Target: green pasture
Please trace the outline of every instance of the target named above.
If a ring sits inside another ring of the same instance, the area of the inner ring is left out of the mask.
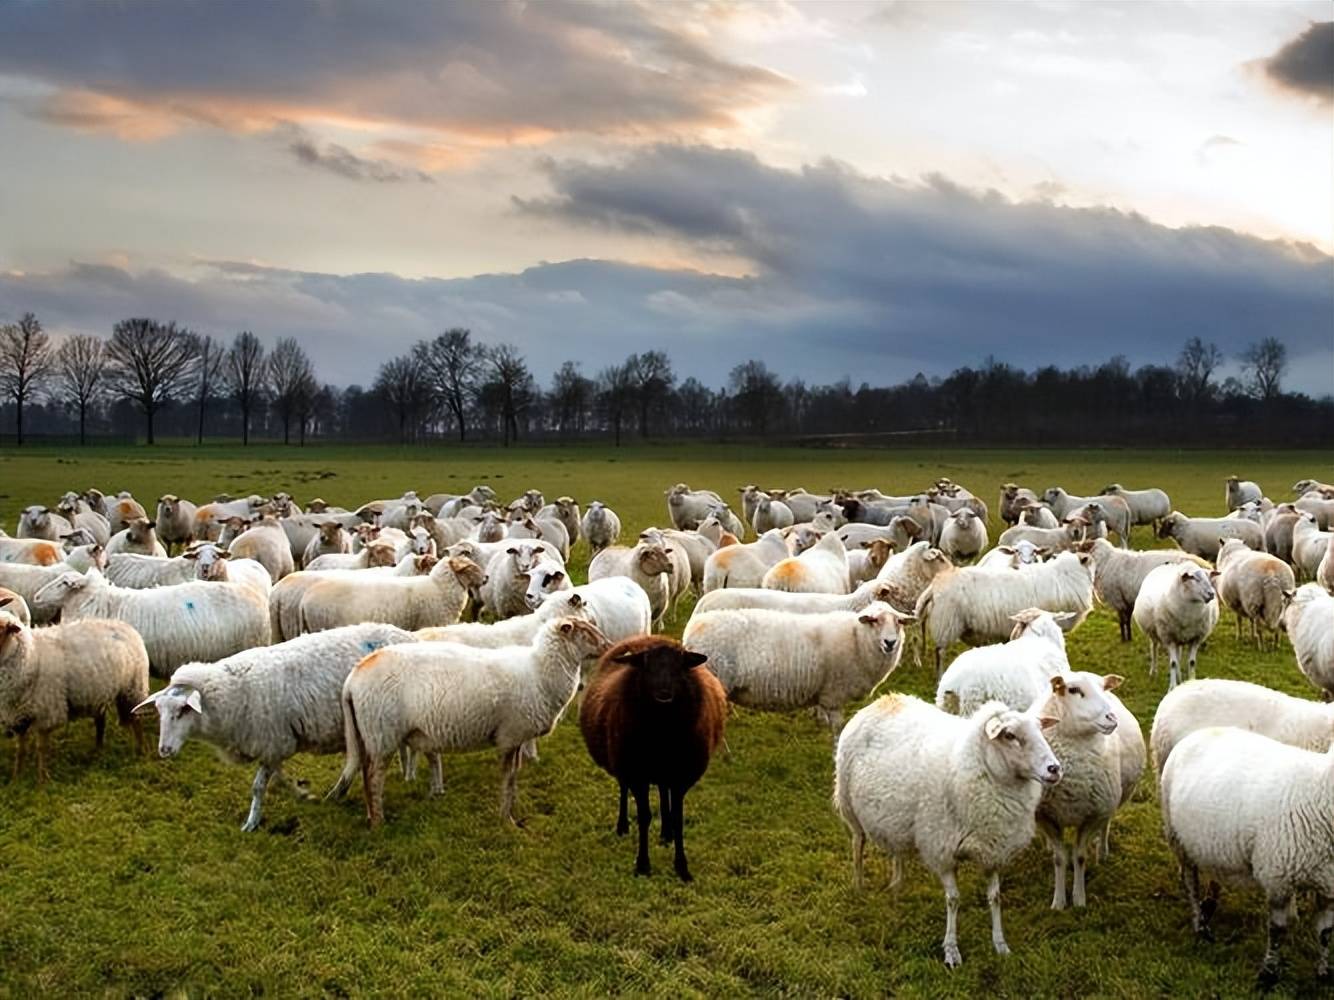
[[[851,889],[847,833],[830,808],[832,762],[829,735],[812,718],[737,711],[728,728],[729,757],[720,757],[686,801],[686,840],[695,882],[677,882],[667,849],[654,846],[652,878],[633,878],[633,842],[615,837],[616,785],[589,761],[572,718],[566,718],[519,777],[520,830],[503,826],[497,816],[498,765],[487,753],[448,758],[443,799],[390,777],[385,828],[368,831],[358,788],[343,804],[295,801],[274,784],[259,833],[241,834],[252,770],[221,762],[205,744],[190,744],[177,760],[135,759],[120,732],[94,754],[91,723],[78,723],[56,740],[52,783],[38,789],[30,772],[8,781],[15,743],[5,739],[0,758],[0,996],[533,996],[537,995],[1049,997],[1244,996],[1251,992],[1263,945],[1265,913],[1253,890],[1225,890],[1212,945],[1194,940],[1148,778],[1112,827],[1113,854],[1091,874],[1087,910],[1052,912],[1050,856],[1034,842],[1005,877],[1005,921],[1012,957],[992,954],[982,877],[966,869],[960,927],[964,966],[952,973],[940,962],[945,906],[938,882],[914,862],[903,887],[891,894],[884,857],[872,854],[866,891]],[[994,502],[1006,480],[1092,492],[1109,482],[1161,486],[1186,513],[1221,515],[1226,475],[1256,479],[1277,500],[1301,477],[1331,478],[1329,453],[769,449],[747,446],[672,445],[625,448],[203,448],[12,450],[0,454],[0,520],[12,532],[18,509],[74,489],[130,490],[147,503],[166,491],[197,499],[280,490],[348,505],[404,492],[459,492],[486,481],[506,500],[530,487],[609,503],[630,532],[667,521],[663,490],[679,480],[736,498],[738,486],[879,487],[889,493],[916,490],[944,474]],[[1069,640],[1076,667],[1127,676],[1120,693],[1147,729],[1167,679],[1148,680],[1144,640],[1120,644],[1114,616],[1100,609]],[[1262,653],[1234,638],[1234,619],[1227,613],[1200,660],[1201,675],[1250,679],[1310,698],[1289,647]],[[1281,996],[1317,996],[1306,912],[1289,941]],[[289,770],[320,793],[334,781],[339,758],[292,760]],[[935,678],[907,657],[886,687],[930,697]],[[583,581],[588,555],[581,544],[573,560],[574,579]],[[1135,544],[1154,545],[1142,527]]]

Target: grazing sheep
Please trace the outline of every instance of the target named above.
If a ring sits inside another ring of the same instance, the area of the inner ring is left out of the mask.
[[[851,589],[848,555],[843,543],[835,533],[829,531],[816,543],[796,556],[783,559],[766,572],[761,582],[761,587],[796,593],[824,593],[847,594]]]
[[[592,554],[595,555],[603,549],[616,544],[622,531],[619,517],[615,512],[600,501],[595,500],[590,502],[581,523],[581,532],[588,541]]]
[[[660,626],[671,598],[670,579],[674,566],[666,546],[641,539],[634,548],[611,546],[600,550],[590,563],[588,571],[589,582],[616,576],[628,577],[643,589],[650,602],[654,626]]]
[[[173,494],[163,494],[159,499],[155,514],[154,522],[158,536],[169,551],[174,546],[186,546],[194,540],[195,517],[197,510],[196,505]]]
[[[430,572],[438,562],[433,556],[408,556],[396,563],[369,568],[345,569],[319,569],[311,568],[291,574],[271,588],[268,599],[272,636],[275,642],[290,639],[302,634],[301,603],[309,589],[322,579],[339,578],[358,580],[368,579],[367,574],[375,577],[387,575],[402,576],[422,576]],[[379,548],[382,544],[392,550],[388,543],[377,543],[362,552]]]
[[[1328,947],[1334,923],[1334,837],[1330,833],[1330,816],[1334,814],[1334,751],[1315,753],[1236,728],[1209,728],[1192,733],[1174,747],[1162,772],[1161,801],[1164,831],[1181,868],[1181,877],[1197,935],[1209,941],[1218,896],[1212,884],[1207,899],[1200,899],[1200,871],[1255,883],[1264,892],[1269,912],[1268,942],[1259,977],[1261,988],[1271,988],[1280,976],[1279,950],[1297,894],[1311,889],[1316,892],[1317,978],[1328,976]]]
[[[963,508],[950,515],[942,530],[939,547],[956,565],[976,559],[987,548],[988,538],[985,522],[970,509]]]
[[[604,653],[610,646],[595,626],[579,618],[561,618],[545,623],[530,646],[482,649],[443,642],[424,642],[383,649],[363,659],[347,678],[342,695],[347,761],[342,775],[330,795],[344,795],[353,772],[362,770],[368,819],[373,828],[383,822],[384,758],[404,744],[417,752],[432,754],[499,748],[502,766],[501,817],[517,824],[514,812],[517,776],[525,745],[552,732],[577,690],[584,660]],[[438,762],[432,761],[431,794],[443,793],[443,774]]]
[[[1218,550],[1222,543],[1230,538],[1239,538],[1250,548],[1257,551],[1264,551],[1263,530],[1260,525],[1245,519],[1217,518],[1192,518],[1174,510],[1161,521],[1158,530],[1158,538],[1172,538],[1182,550],[1209,561],[1216,559]]]
[[[768,494],[761,494],[756,500],[751,522],[752,529],[757,537],[770,530],[790,527],[795,521],[793,511],[783,502],[773,499]]]
[[[693,491],[684,483],[679,483],[663,493],[667,498],[669,516],[673,526],[678,530],[695,530],[700,522],[711,513],[715,506],[724,506],[724,502],[718,494],[705,490]]]
[[[1039,498],[1035,492],[1012,483],[1002,485],[998,507],[1000,519],[1008,525],[1018,524],[1020,511],[1014,508],[1018,500],[1027,500],[1037,503]]]
[[[1236,614],[1236,637],[1240,641],[1242,619],[1250,623],[1258,646],[1263,647],[1262,627],[1273,634],[1276,646],[1284,608],[1295,592],[1296,584],[1292,569],[1276,556],[1250,550],[1240,540],[1230,539],[1220,547],[1217,562],[1218,576],[1215,583],[1220,600]]]
[[[109,557],[124,553],[166,558],[168,553],[157,537],[154,523],[141,516],[131,520],[123,530],[111,536],[105,549]]]
[[[1169,495],[1163,490],[1154,488],[1139,490],[1127,490],[1118,483],[1112,483],[1102,489],[1099,493],[1104,496],[1115,496],[1121,498],[1129,506],[1133,525],[1151,525],[1155,532],[1159,522],[1171,512],[1172,508]]]
[[[191,582],[139,591],[112,585],[94,568],[83,574],[68,572],[42,588],[33,598],[33,612],[54,608],[60,611],[62,623],[91,618],[119,619],[134,627],[143,639],[153,674],[164,677],[181,664],[193,661],[211,662],[245,649],[270,644],[270,632],[267,602],[246,583]]]
[[[20,776],[30,736],[35,734],[37,781],[42,784],[49,778],[48,753],[50,734],[75,718],[90,717],[94,720],[96,748],[102,747],[107,711],[114,709],[122,726],[132,728],[137,752],[145,750],[142,727],[132,713],[136,704],[147,695],[149,660],[142,640],[133,627],[117,621],[81,621],[34,630],[8,614],[7,605],[0,614],[0,731],[18,733],[19,741],[13,777]]]
[[[893,553],[893,545],[886,539],[875,539],[865,543],[861,548],[846,552],[850,586],[855,588],[877,576]]]
[[[319,525],[317,531],[303,552],[300,563],[303,567],[308,566],[322,555],[351,555],[351,538],[344,526],[335,520]]]
[[[797,615],[764,609],[724,610],[693,616],[683,634],[684,647],[707,655],[710,669],[717,675],[732,702],[755,709],[780,712],[809,707],[836,733],[842,723],[842,709],[847,703],[867,697],[897,666],[902,654],[903,623],[913,620],[884,602],[873,602],[858,612],[842,611]]]
[[[546,505],[539,510],[535,516],[539,520],[557,520],[563,525],[567,533],[568,543],[571,547],[579,540],[581,533],[581,517],[578,503],[574,498],[567,496],[560,496],[552,503]]]
[[[834,808],[851,831],[854,886],[861,888],[867,837],[893,859],[893,886],[902,878],[901,856],[913,851],[941,881],[946,897],[945,965],[955,967],[962,962],[956,927],[960,899],[955,874],[962,860],[977,862],[987,875],[993,946],[998,954],[1009,954],[1001,925],[1000,872],[1032,841],[1042,789],[1061,780],[1061,767],[1044,738],[1042,726],[1054,723],[989,702],[968,719],[956,718],[910,696],[891,693],[860,710],[841,733],[835,754]]]
[[[1169,690],[1175,688],[1180,679],[1180,662],[1183,646],[1187,654],[1190,680],[1195,678],[1197,650],[1215,628],[1219,615],[1217,595],[1208,572],[1199,566],[1168,564],[1154,568],[1144,577],[1133,611],[1133,620],[1149,639],[1150,677],[1156,676],[1158,646],[1165,646],[1170,663]]]
[[[241,829],[249,833],[259,828],[264,796],[271,778],[290,781],[282,770],[285,761],[298,752],[327,754],[345,751],[341,700],[344,681],[358,661],[385,646],[416,642],[414,635],[390,625],[365,623],[298,637],[269,647],[244,651],[212,663],[188,663],[174,672],[167,686],[142,703],[141,708],[154,705],[160,718],[159,753],[164,759],[176,756],[191,736],[212,744],[224,758],[235,763],[258,762],[249,812]]]
[[[67,572],[83,573],[92,568],[104,571],[108,565],[103,547],[95,544],[77,547],[66,554],[66,561],[46,566],[0,563],[0,585],[21,597],[28,617],[24,623],[49,624],[58,614],[60,609],[43,607],[34,609],[32,605],[36,595],[44,586]]]
[[[703,585],[705,593],[727,587],[760,587],[768,570],[790,555],[787,545],[780,531],[774,530],[764,534],[753,543],[735,545],[721,548],[706,559]]]
[[[233,557],[252,559],[264,566],[275,584],[287,575],[295,571],[295,562],[287,536],[277,518],[271,515],[264,515],[225,545]]]
[[[675,843],[674,869],[682,881],[692,881],[683,844],[683,800],[707,769],[710,757],[722,742],[727,712],[727,697],[715,676],[704,666],[705,656],[685,649],[673,639],[659,636],[641,636],[618,644],[603,655],[597,671],[584,694],[579,720],[585,744],[594,762],[618,781],[620,793],[616,833],[621,837],[629,832],[627,796],[634,794],[639,836],[635,875],[649,875],[648,832],[652,820],[648,789],[656,784],[659,793],[661,841]]]
[[[73,530],[73,525],[65,518],[41,505],[34,505],[26,508],[21,512],[17,527],[16,536],[20,539],[36,539],[50,541],[58,541]]]
[[[470,588],[482,586],[485,575],[476,563],[461,557],[450,557],[437,562],[426,576],[369,575],[366,571],[320,579],[307,589],[300,603],[301,632],[313,632],[369,621],[389,623],[408,630],[452,624],[458,620],[469,598]]]
[[[1311,683],[1321,690],[1326,699],[1334,698],[1334,598],[1317,584],[1307,584],[1298,589],[1283,614],[1282,625],[1292,643],[1298,667]]]
[[[1008,642],[976,647],[962,652],[943,673],[938,681],[935,703],[938,708],[955,715],[969,716],[988,701],[999,701],[1016,710],[1025,710],[1051,689],[1051,678],[1070,671],[1063,630],[1072,625],[1078,616],[1067,612],[1055,614],[1031,607],[1011,616],[1015,626]]]
[[[1293,532],[1292,562],[1294,570],[1307,579],[1314,579],[1318,574],[1321,561],[1328,551],[1334,532],[1326,532],[1319,530],[1315,517],[1309,512],[1301,511],[1294,525]]]
[[[958,639],[972,644],[1006,639],[1012,632],[1011,616],[1030,608],[1041,608],[1054,612],[1073,612],[1078,616],[1071,627],[1078,626],[1093,608],[1092,560],[1088,554],[1066,552],[1047,562],[1025,568],[1021,572],[963,567],[940,575],[923,591],[915,607],[916,616],[930,632],[935,649],[936,675],[940,677],[945,650]]]
[[[1144,579],[1150,571],[1162,565],[1190,562],[1207,569],[1209,565],[1199,558],[1178,550],[1128,551],[1116,548],[1104,539],[1098,539],[1081,545],[1079,549],[1092,555],[1094,567],[1094,593],[1101,602],[1117,613],[1121,640],[1129,643],[1132,639],[1132,617],[1135,603]]]
[[[1049,505],[1058,519],[1063,519],[1081,507],[1091,504],[1098,504],[1105,515],[1108,530],[1115,532],[1122,548],[1129,548],[1130,529],[1133,522],[1130,508],[1127,502],[1118,496],[1108,495],[1089,497],[1078,497],[1070,495],[1061,487],[1051,487],[1044,492],[1042,500]]]
[[[1238,476],[1232,475],[1225,482],[1225,500],[1227,511],[1233,511],[1251,501],[1260,501],[1263,497],[1263,492],[1256,482],[1240,480]]]
[[[983,555],[976,565],[982,568],[1005,568],[1016,569],[1041,562],[1051,552],[1025,540],[1021,540],[1012,545],[998,545]]]

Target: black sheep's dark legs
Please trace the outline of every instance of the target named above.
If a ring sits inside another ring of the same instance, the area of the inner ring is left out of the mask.
[[[652,817],[649,798],[649,786],[645,784],[635,785],[633,790],[636,806],[639,838],[636,868],[636,875],[649,875],[651,871],[648,850],[648,835]]]
[[[680,788],[672,790],[672,804],[673,810],[671,820],[675,845],[675,855],[674,864],[675,870],[682,881],[688,882],[692,880],[692,876],[688,868],[683,839],[683,805],[685,793],[685,789]]]
[[[672,825],[674,814],[672,807],[672,799],[669,786],[665,784],[659,784],[660,820],[660,843],[665,844],[672,843],[673,829]]]
[[[619,787],[619,808],[617,821],[615,831],[618,836],[625,836],[629,831],[628,811],[627,807],[628,793],[628,788],[626,784],[622,782]]]

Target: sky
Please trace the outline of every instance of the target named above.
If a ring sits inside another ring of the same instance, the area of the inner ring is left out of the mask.
[[[306,3],[179,3],[0,0],[0,322],[34,310],[53,333],[107,333],[117,319],[148,314],[227,339],[240,329],[301,341],[325,381],[366,384],[385,359],[450,326],[468,326],[482,342],[517,344],[542,382],[567,358],[590,374],[636,350],[666,349],[680,374],[719,386],[733,365],[756,356],[788,379],[886,384],[996,358],[1014,364],[1171,363],[1188,336],[1216,341],[1231,360],[1261,336],[1279,336],[1290,350],[1289,388],[1334,393],[1334,27],[1329,3],[672,2]]]

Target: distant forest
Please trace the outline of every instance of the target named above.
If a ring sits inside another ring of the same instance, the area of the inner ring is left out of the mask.
[[[1288,362],[1285,345],[1273,336],[1258,341],[1239,357],[1242,377],[1216,378],[1226,359],[1216,345],[1194,336],[1183,344],[1175,364],[1132,367],[1119,355],[1097,365],[1022,371],[993,358],[940,379],[916,375],[894,386],[854,385],[849,379],[818,386],[774,372],[760,359],[735,366],[720,389],[676,377],[670,357],[657,349],[629,355],[623,362],[585,373],[579,361],[566,361],[543,387],[513,344],[481,344],[465,329],[450,329],[381,364],[372,385],[339,387],[319,381],[309,355],[293,338],[268,346],[247,330],[225,343],[168,322],[136,317],[115,324],[110,337],[50,338],[36,315],[0,326],[0,435],[6,443],[40,442],[87,443],[219,438],[289,443],[355,441],[399,443],[597,441],[620,443],[643,439],[760,440],[835,444],[897,439],[952,440],[983,445],[1212,446],[1325,446],[1334,441],[1334,400],[1282,391]]]

